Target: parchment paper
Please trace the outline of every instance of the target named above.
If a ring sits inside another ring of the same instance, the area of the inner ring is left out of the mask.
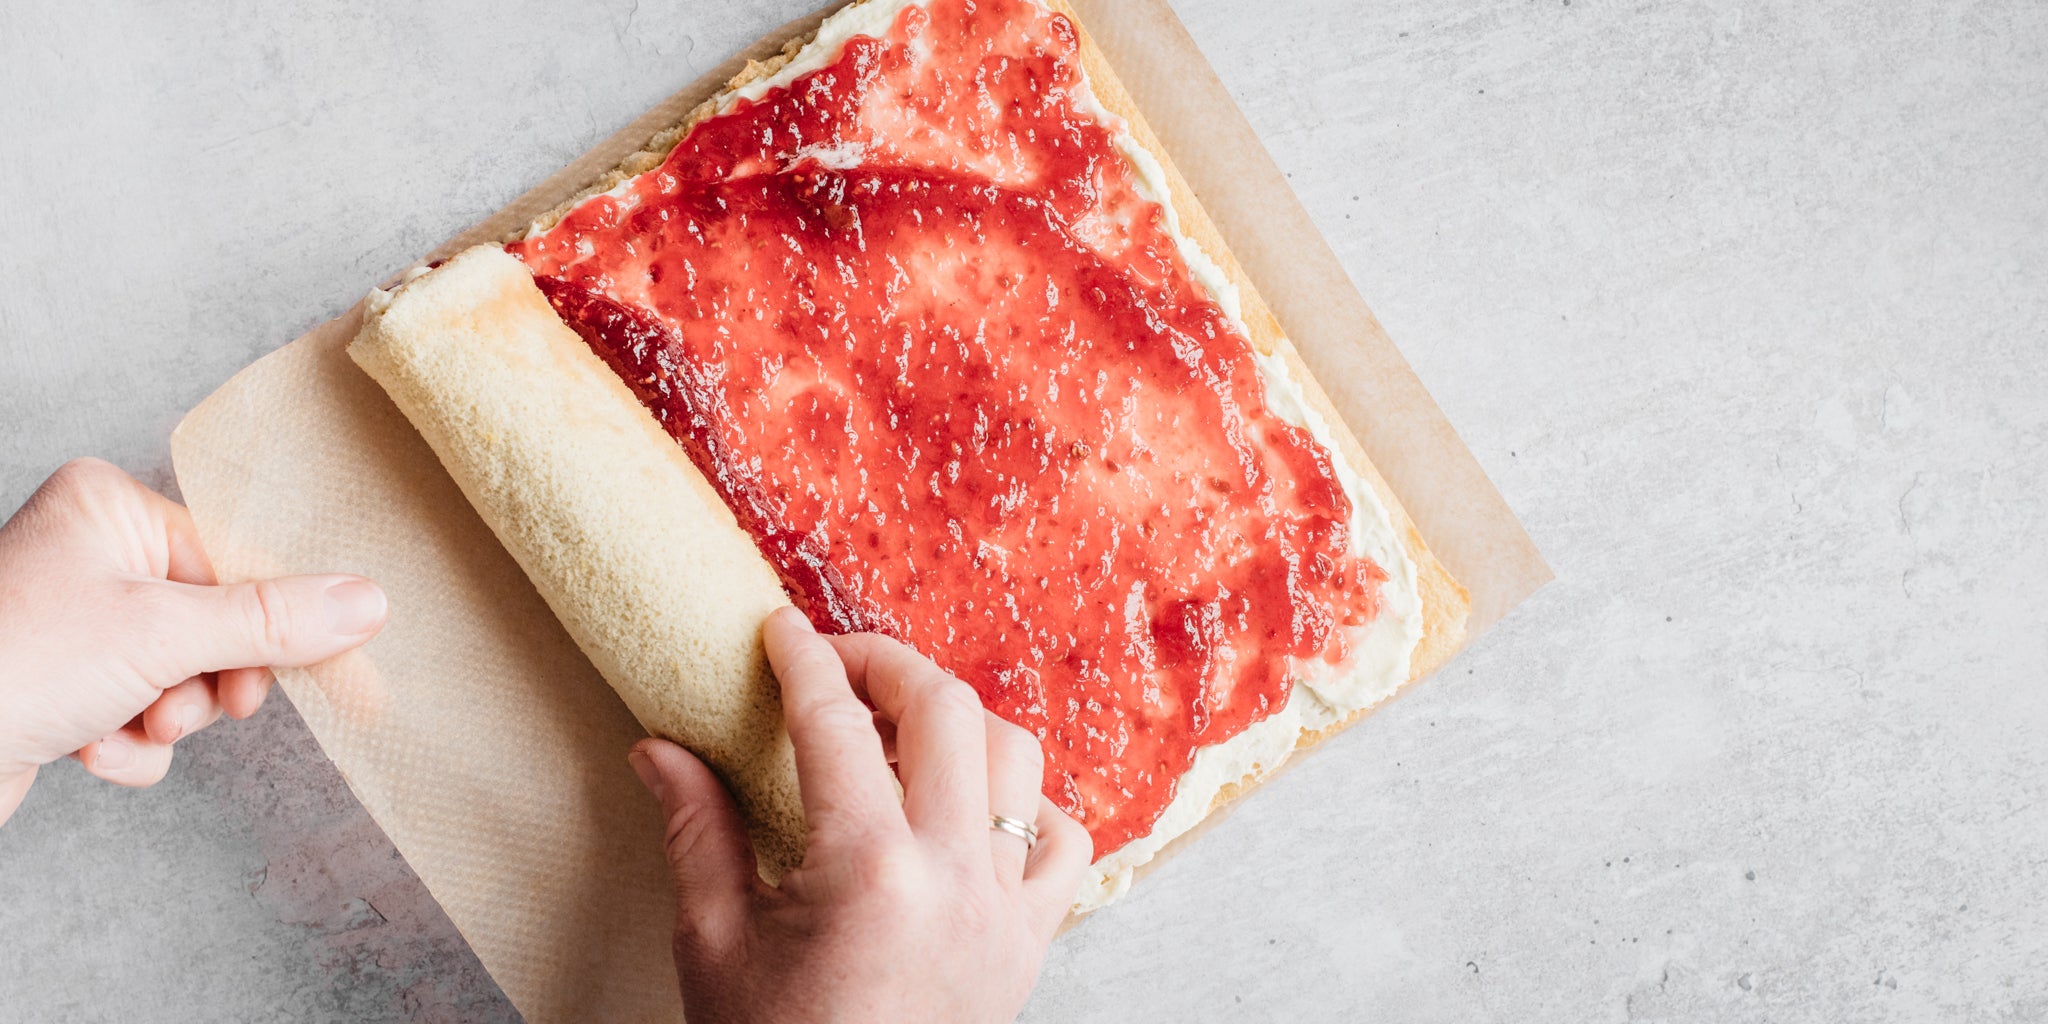
[[[171,437],[178,482],[224,578],[246,578],[283,572],[356,571],[377,578],[391,595],[391,624],[367,649],[309,670],[280,672],[284,689],[343,776],[529,1022],[671,1020],[681,1017],[666,939],[672,905],[659,847],[659,818],[623,760],[641,729],[572,642],[400,413],[342,351],[360,321],[357,308],[243,370],[187,416]],[[1383,331],[1165,0],[1071,0],[1230,245],[1439,558],[1471,592],[1473,637],[1551,577],[1528,537]],[[783,28],[676,95],[426,261],[505,234],[573,194],[717,89],[749,59],[763,58],[822,19],[824,11]]]

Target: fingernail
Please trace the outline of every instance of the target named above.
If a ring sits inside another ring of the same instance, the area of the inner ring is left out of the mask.
[[[176,728],[172,737],[173,741],[177,740],[199,728],[203,717],[203,713],[200,707],[190,704],[180,706],[176,714]]]
[[[364,579],[352,578],[330,585],[325,592],[328,625],[331,632],[338,635],[353,635],[368,632],[377,626],[385,617],[387,602],[384,593],[376,584]]]
[[[661,780],[650,758],[636,749],[628,754],[628,761],[643,785],[649,792],[659,798],[661,794]]]
[[[777,610],[776,614],[781,615],[787,621],[806,632],[815,632],[815,627],[806,615],[800,610],[792,606],[785,606]]]
[[[110,737],[99,742],[95,753],[93,768],[102,771],[118,771],[128,768],[134,761],[135,752],[132,744],[124,739]]]

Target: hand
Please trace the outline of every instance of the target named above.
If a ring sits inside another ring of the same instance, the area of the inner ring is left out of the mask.
[[[256,712],[272,680],[268,666],[304,666],[361,645],[381,628],[387,611],[383,592],[365,578],[343,575],[297,576],[220,587],[187,511],[104,462],[80,459],[57,470],[0,530],[0,823],[12,814],[42,765],[74,753],[91,774],[122,785],[148,786],[167,772],[174,742],[226,715],[240,719]]]
[[[984,710],[973,690],[906,646],[877,635],[821,636],[792,608],[770,617],[763,638],[782,693],[809,828],[805,861],[773,888],[761,881],[734,803],[711,771],[679,746],[656,739],[637,744],[629,759],[664,807],[667,849],[679,902],[674,948],[687,1015],[694,1024],[820,1021],[1008,1022],[1021,1009],[1093,854],[1088,834],[1041,794],[1042,757],[1034,736]],[[1028,853],[1023,839],[990,829],[991,812],[1035,823],[1041,839]],[[876,716],[894,724],[901,799],[890,771]]]

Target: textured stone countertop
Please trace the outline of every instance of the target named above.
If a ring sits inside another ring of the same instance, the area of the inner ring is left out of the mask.
[[[2048,9],[2027,0],[1913,4],[1817,0],[1273,2],[1182,1],[1182,16],[1380,317],[1553,563],[1560,578],[1429,683],[1332,743],[1052,953],[1028,1021],[2030,1021],[2048,1019]],[[168,489],[168,429],[233,371],[311,326],[812,1],[589,3],[573,20],[541,0],[188,5],[17,0],[0,7],[0,510],[10,509],[67,456],[97,453]],[[0,834],[0,1021],[503,1021],[517,1017],[281,699],[253,721],[195,736],[155,790],[120,792],[60,763]]]

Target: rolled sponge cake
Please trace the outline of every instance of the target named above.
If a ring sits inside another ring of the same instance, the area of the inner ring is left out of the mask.
[[[703,758],[736,794],[765,877],[772,881],[801,861],[804,827],[793,756],[775,683],[760,646],[760,625],[774,609],[790,604],[774,572],[707,482],[619,379],[553,311],[523,263],[495,246],[478,246],[392,292],[372,294],[364,325],[348,353],[380,384],[415,427],[587,656],[650,732],[679,742]]]

